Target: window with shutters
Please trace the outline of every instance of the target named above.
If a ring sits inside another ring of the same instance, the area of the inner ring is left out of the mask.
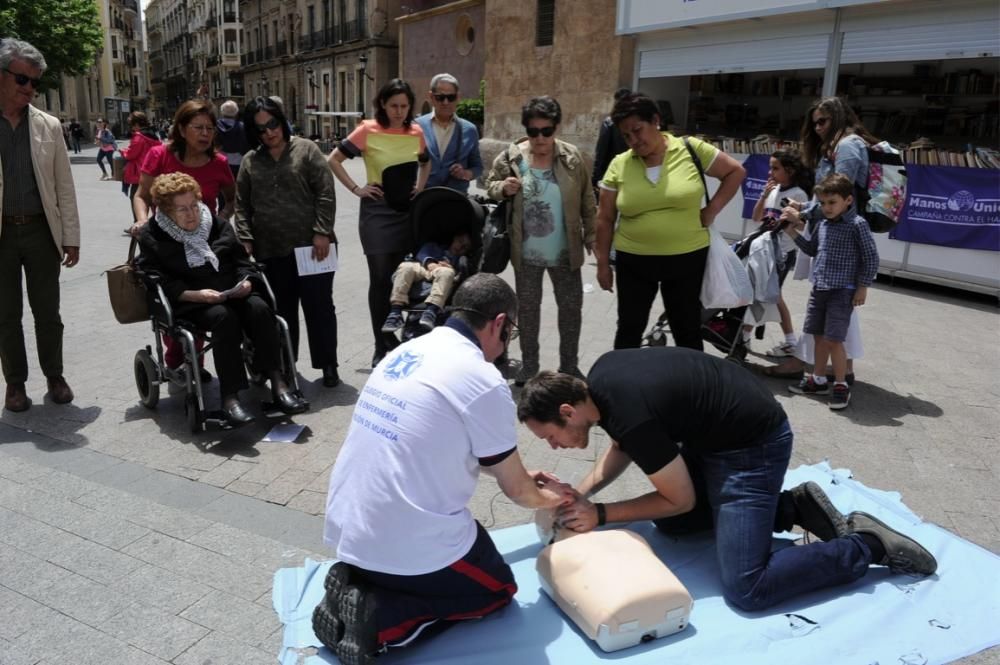
[[[555,0],[537,0],[537,9],[536,46],[549,46],[553,44],[555,13]]]

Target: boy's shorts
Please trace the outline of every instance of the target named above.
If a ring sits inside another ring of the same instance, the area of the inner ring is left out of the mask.
[[[814,288],[811,292],[807,307],[805,322],[803,328],[804,332],[815,335],[821,335],[830,341],[841,342],[845,340],[853,310],[852,302],[855,289],[842,289],[820,290]]]

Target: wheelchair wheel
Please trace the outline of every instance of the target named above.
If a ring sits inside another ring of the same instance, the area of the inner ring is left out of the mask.
[[[185,397],[185,413],[189,429],[193,433],[197,433],[202,431],[204,422],[201,411],[198,407],[197,395],[190,394]]]
[[[158,367],[151,357],[150,349],[141,349],[136,354],[134,361],[134,370],[135,380],[141,403],[147,408],[152,409],[158,404],[160,391]]]

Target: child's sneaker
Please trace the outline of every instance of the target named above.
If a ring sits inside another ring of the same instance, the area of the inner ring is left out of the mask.
[[[828,407],[832,410],[840,410],[845,408],[848,406],[850,399],[850,387],[844,384],[834,384]]]
[[[821,385],[816,383],[814,377],[810,374],[808,374],[801,379],[799,383],[788,386],[788,390],[794,394],[811,395],[828,395],[830,391],[829,383],[825,383]]]
[[[404,327],[404,323],[402,315],[402,310],[393,308],[383,325],[381,329],[381,333],[392,334]]]
[[[795,349],[795,345],[787,342],[775,346],[766,352],[764,353],[768,357],[779,358],[792,356]]]
[[[438,316],[440,309],[434,305],[428,305],[424,312],[422,314],[419,321],[419,326],[425,331],[431,331],[436,325]]]

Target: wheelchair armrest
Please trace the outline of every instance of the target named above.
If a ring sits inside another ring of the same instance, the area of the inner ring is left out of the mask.
[[[272,310],[276,312],[276,298],[268,280],[264,272],[262,264],[255,264],[255,270],[247,274],[246,279],[258,282],[261,288],[260,294],[264,299]]]

